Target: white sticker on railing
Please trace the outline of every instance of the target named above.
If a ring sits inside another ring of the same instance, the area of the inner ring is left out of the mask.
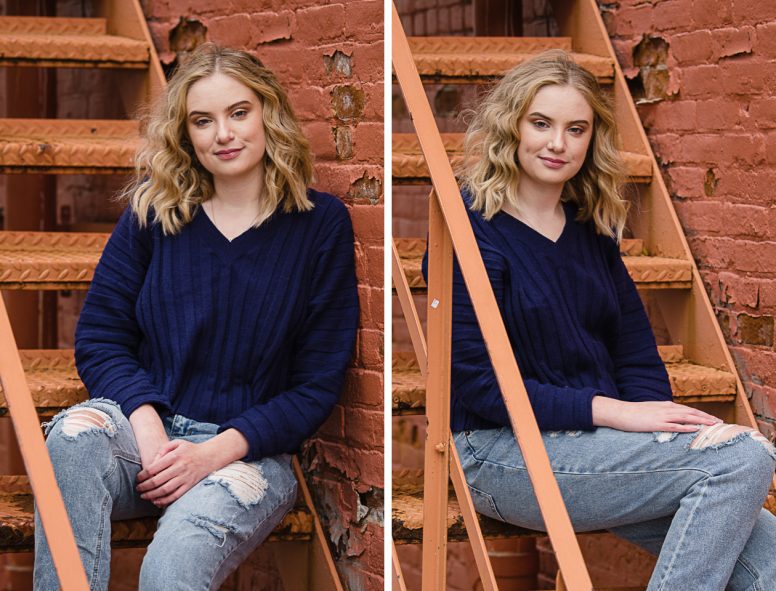
[[[436,309],[439,305],[439,303],[440,303],[438,299],[433,299],[433,300],[430,305],[432,309]]]

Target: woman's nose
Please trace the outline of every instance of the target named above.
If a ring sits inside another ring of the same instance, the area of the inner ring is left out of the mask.
[[[562,130],[560,130],[552,133],[547,146],[549,150],[556,151],[560,151],[564,150],[565,146],[565,139]]]
[[[233,139],[233,131],[229,123],[228,119],[224,120],[217,121],[217,132],[216,141],[220,143],[227,143]]]

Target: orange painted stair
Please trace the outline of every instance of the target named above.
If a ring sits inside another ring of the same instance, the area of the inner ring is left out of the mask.
[[[517,65],[548,49],[562,49],[571,53],[572,58],[580,65],[589,70],[603,84],[611,84],[614,76],[614,65],[610,59],[593,55],[572,52],[572,41],[570,37],[544,37],[540,38],[514,37],[471,37],[451,36],[449,37],[410,37],[408,40],[418,72],[424,82],[453,83],[476,83],[487,82],[499,77]]]
[[[142,41],[107,34],[107,20],[102,18],[69,18],[0,16],[0,66],[124,68],[148,69],[150,56],[148,44]]]
[[[65,232],[30,232],[2,231],[0,235],[0,289],[87,289],[102,251],[109,237],[107,233]]]
[[[392,176],[395,182],[401,184],[430,184],[429,174],[419,142],[415,134],[407,133],[394,133],[392,137]],[[650,156],[631,152],[621,152],[627,176],[630,182],[637,183],[649,183],[652,178],[652,160]],[[464,133],[441,133],[441,137],[454,171],[463,163],[463,151]]]
[[[6,173],[109,174],[124,173],[132,169],[134,156],[139,140],[138,122],[129,120],[61,120],[39,119],[0,119],[0,173]]]
[[[33,497],[27,476],[0,476],[0,552],[28,552],[33,550],[34,542],[34,520]],[[112,522],[112,547],[144,547],[150,542],[156,529],[157,518],[144,518]],[[270,536],[269,541],[306,541],[312,539],[313,527],[312,516],[303,503],[298,503],[286,516]]]
[[[729,402],[735,400],[736,388],[735,375],[719,369],[703,366],[684,359],[682,346],[658,346],[659,352],[666,366],[675,401],[684,404],[703,402]],[[394,352],[392,362],[392,408],[395,415],[423,414],[425,410],[425,383],[413,352]]]
[[[625,265],[631,277],[639,289],[690,289],[692,280],[692,267],[690,262],[682,259],[648,256],[644,254],[643,240],[623,240],[621,251]],[[421,272],[422,257],[426,247],[426,239],[414,238],[394,238],[409,286],[414,293],[425,293],[426,285]]]

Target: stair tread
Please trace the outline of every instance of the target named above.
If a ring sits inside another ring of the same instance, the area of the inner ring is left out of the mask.
[[[413,481],[407,482],[399,475],[394,475],[392,498],[392,533],[394,541],[398,544],[422,543],[423,515],[422,473],[413,474]],[[480,525],[484,539],[500,538],[510,538],[547,535],[545,533],[512,525],[478,514]],[[449,494],[447,511],[448,541],[467,541],[468,539],[459,503],[451,489]],[[770,491],[764,504],[764,508],[772,513],[776,514],[776,497]]]
[[[635,242],[627,241],[620,250],[629,254],[623,255],[623,260],[630,275],[636,284],[645,287],[667,287],[690,288],[692,279],[692,266],[690,262],[682,259],[648,256],[643,255],[643,242]],[[426,240],[418,238],[396,238],[395,242],[409,286],[413,291],[422,292],[426,290],[426,285],[421,272],[421,266]]]
[[[571,38],[567,37],[554,38],[550,37],[536,38],[514,37],[457,37],[410,37],[408,40],[415,64],[421,77],[442,81],[474,81],[502,76],[506,72],[519,64],[548,49],[558,48],[570,52],[574,61],[592,73],[600,82],[607,83],[613,81],[614,65],[610,58],[572,52]]]
[[[392,137],[392,176],[397,179],[429,179],[429,174],[417,135],[410,133],[394,133]],[[647,183],[652,179],[652,159],[649,155],[620,151],[627,175],[631,182]],[[451,162],[452,167],[455,171],[463,162],[463,153],[464,133],[441,133],[442,140]]]
[[[395,482],[392,495],[392,533],[393,539],[397,544],[422,543],[423,515],[423,505],[422,488],[414,485],[407,486]],[[487,539],[511,537],[546,535],[542,533],[511,525],[482,515],[478,515],[483,535]],[[462,513],[455,495],[451,494],[448,502],[447,513],[448,541],[464,541],[468,540]]]
[[[74,360],[74,352],[71,348],[57,350],[19,350],[28,385],[30,389],[34,405],[39,415],[50,416],[63,409],[88,399],[87,392],[76,371]],[[7,404],[3,392],[2,384],[0,384],[0,416],[8,412]]]
[[[139,142],[138,122],[131,120],[108,120],[0,119],[0,170],[39,168],[71,169],[66,172],[82,172],[94,169],[132,169],[135,152]]]
[[[129,38],[105,34],[105,19],[90,19],[35,17],[0,17],[0,63],[35,62],[55,62],[44,65],[72,66],[85,65],[109,65],[115,67],[147,67],[149,60],[149,49],[146,42]]]
[[[675,401],[680,403],[733,401],[736,394],[736,376],[729,372],[691,362],[683,358],[676,348],[670,346],[658,348],[667,370]],[[424,412],[425,402],[425,383],[413,353],[394,352],[392,363],[392,407],[395,414],[419,414]]]
[[[32,551],[34,540],[34,520],[33,497],[27,476],[0,476],[0,551]],[[145,546],[150,542],[156,529],[157,518],[145,518],[116,521],[112,522],[112,544],[116,546],[129,547]],[[313,529],[312,515],[304,505],[298,502],[295,508],[287,515],[270,536],[270,540],[310,540]]]
[[[102,251],[109,237],[107,233],[41,232],[0,231],[0,287],[7,289],[12,286],[56,288],[61,285],[71,288],[87,288]]]

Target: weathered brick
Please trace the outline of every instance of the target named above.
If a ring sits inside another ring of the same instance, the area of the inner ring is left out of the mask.
[[[296,28],[293,33],[294,39],[309,45],[316,45],[341,40],[344,36],[346,16],[345,6],[341,4],[331,4],[323,6],[318,6],[296,11]]]
[[[736,315],[736,321],[737,329],[735,335],[738,342],[744,344],[771,347],[773,344],[774,321],[772,316],[754,316],[744,313]]]
[[[712,34],[715,44],[714,53],[717,60],[723,58],[752,53],[755,34],[755,29],[749,25],[744,27],[730,27],[714,30]]]
[[[382,409],[368,408],[362,408],[350,405],[345,410],[345,424],[347,441],[352,445],[368,449],[382,449],[384,438],[384,421]]]
[[[294,21],[294,14],[290,11],[284,11],[277,13],[264,13],[252,14],[250,18],[251,28],[251,42],[254,47],[264,44],[291,38]]]
[[[671,41],[671,51],[676,60],[682,65],[694,63],[704,63],[710,60],[714,52],[714,44],[711,32],[707,30],[701,30],[675,35]]]
[[[207,21],[208,33],[209,40],[232,47],[239,48],[250,48],[252,39],[251,20],[247,14],[236,14],[230,16],[214,18]]]

